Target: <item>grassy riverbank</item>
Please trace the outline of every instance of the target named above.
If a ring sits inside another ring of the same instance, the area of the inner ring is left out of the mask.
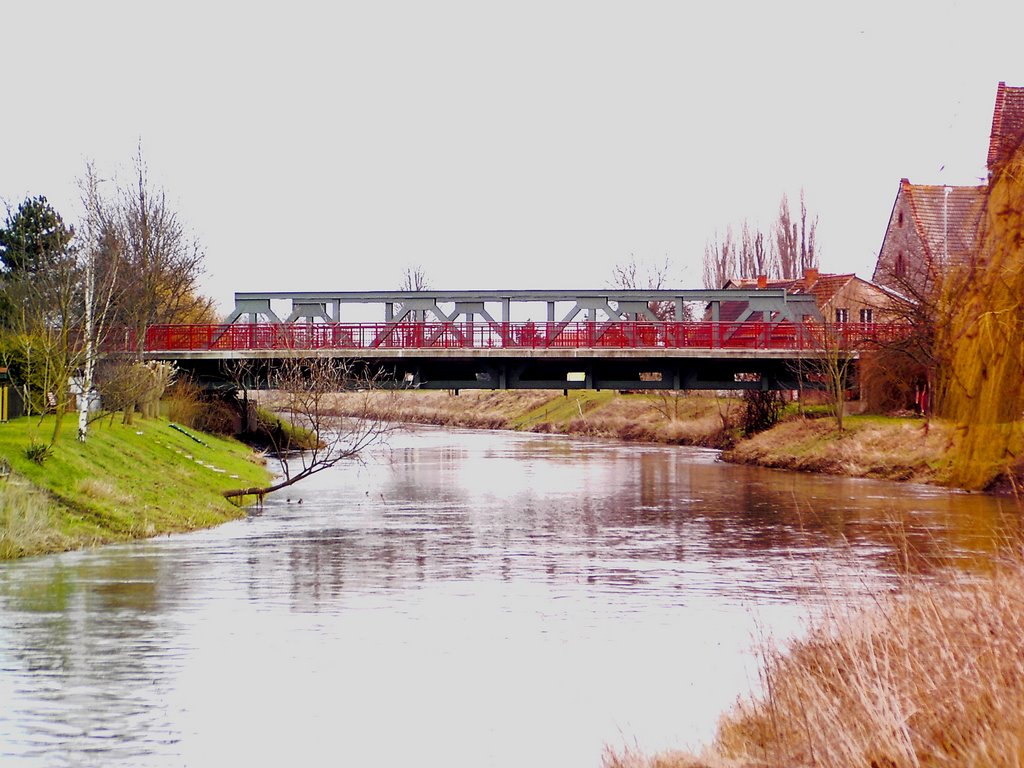
[[[458,396],[442,391],[374,392],[369,399],[364,395],[337,395],[332,405],[340,414],[355,415],[369,406],[372,415],[397,419],[405,422],[470,428],[501,429],[600,437],[658,443],[721,447],[732,444],[739,401],[700,395],[619,394],[613,391],[574,391],[565,396],[560,392],[525,390],[521,391],[463,391]]]
[[[0,483],[0,559],[27,556],[211,526],[242,515],[242,510],[226,501],[221,493],[226,489],[264,484],[270,475],[248,447],[233,441],[189,430],[201,443],[174,429],[165,419],[137,419],[131,427],[105,420],[92,424],[87,444],[76,442],[70,417],[65,435],[41,464],[25,455],[30,444],[41,448],[53,430],[53,421],[22,418],[0,426],[0,456],[8,461],[12,470],[9,479]]]
[[[951,433],[949,425],[933,421],[927,428],[923,419],[864,416],[845,416],[843,432],[838,431],[833,418],[810,419],[790,417],[768,430],[739,441],[721,456],[725,461],[800,471],[882,479],[943,484],[948,476]]]
[[[772,429],[744,439],[739,424],[744,403],[739,398],[693,395],[621,394],[613,391],[556,393],[539,391],[465,392],[455,396],[445,392],[416,391],[396,393],[372,393],[370,408],[408,422],[448,426],[545,432],[657,443],[694,445],[724,449],[723,460],[791,470],[942,484],[948,472],[951,435],[948,426],[933,422],[927,430],[922,419],[851,415],[844,418],[845,430],[838,433],[833,418],[805,418],[792,413]],[[340,395],[333,404],[340,412],[351,415],[367,405],[364,396]]]

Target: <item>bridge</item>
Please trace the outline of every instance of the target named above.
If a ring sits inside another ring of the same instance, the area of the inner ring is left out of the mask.
[[[379,372],[390,385],[431,389],[792,389],[831,343],[853,355],[866,342],[893,335],[892,325],[850,323],[827,329],[811,295],[759,290],[678,290],[474,291],[235,293],[235,307],[224,323],[205,325],[156,325],[148,328],[142,346],[146,360],[172,360],[207,386],[228,380],[244,361],[248,387],[265,386],[270,372],[285,359],[334,357]],[[342,315],[375,306],[379,320],[350,320]],[[137,339],[125,337],[124,349],[138,349]],[[533,312],[544,315],[544,320],[532,320]]]

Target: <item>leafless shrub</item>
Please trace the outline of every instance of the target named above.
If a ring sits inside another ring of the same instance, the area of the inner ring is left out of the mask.
[[[741,419],[742,429],[745,437],[769,429],[779,421],[784,404],[781,393],[773,390],[745,390],[743,400],[743,413]]]
[[[915,396],[928,382],[928,372],[926,368],[900,350],[889,347],[882,347],[862,353],[858,372],[861,400],[866,403],[870,411],[876,413],[892,413],[913,408],[915,404]]]
[[[267,487],[234,490],[224,493],[230,498],[248,495],[262,496],[293,484],[311,475],[330,468],[344,460],[357,459],[364,450],[384,440],[396,427],[392,409],[382,407],[381,398],[375,397],[382,385],[382,375],[370,369],[359,368],[347,361],[331,358],[297,358],[285,359],[272,375],[271,386],[276,394],[274,409],[282,422],[277,429],[265,430],[271,442],[271,450],[280,460],[283,479]],[[348,392],[363,403],[348,416],[338,416],[332,406],[334,395],[339,392]]]
[[[110,413],[122,412],[124,424],[131,424],[137,408],[146,419],[159,416],[159,402],[167,388],[173,380],[176,372],[173,364],[161,362],[138,363],[125,360],[112,360],[103,365],[97,372],[97,389],[101,394],[104,410]]]

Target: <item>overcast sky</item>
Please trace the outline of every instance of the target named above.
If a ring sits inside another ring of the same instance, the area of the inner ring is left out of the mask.
[[[997,82],[1024,86],[1024,2],[825,3],[543,2],[396,2],[255,4],[102,2],[20,3],[3,9],[0,196],[14,206],[27,195],[44,194],[71,221],[77,216],[77,179],[90,158],[106,176],[125,175],[140,139],[152,179],[161,184],[208,254],[203,288],[227,312],[235,291],[395,289],[407,264],[421,264],[434,288],[588,288],[606,286],[616,262],[671,260],[677,285],[700,287],[703,246],[716,232],[747,219],[768,228],[784,191],[795,201],[804,188],[809,210],[818,215],[822,269],[870,276],[901,176],[919,183],[975,184],[983,177]]]

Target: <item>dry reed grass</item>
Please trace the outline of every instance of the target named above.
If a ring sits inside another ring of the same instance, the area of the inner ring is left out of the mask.
[[[385,417],[411,423],[471,428],[498,429],[510,428],[512,420],[520,414],[534,409],[557,396],[553,393],[532,391],[514,392],[503,391],[463,392],[456,396],[446,391],[414,391],[394,393],[382,392],[333,395],[331,407],[337,414],[346,416],[365,415],[373,417]]]
[[[199,386],[186,379],[176,381],[168,391],[163,399],[167,417],[170,421],[178,423],[188,427],[195,427],[207,404],[203,402]]]
[[[873,611],[851,614],[841,609],[829,611],[810,635],[788,653],[766,646],[762,681],[766,695],[759,701],[744,704],[723,721],[715,746],[720,755],[755,766],[874,766],[889,768],[960,765],[1008,766],[1024,764],[1024,568],[1018,563],[977,582],[949,576],[945,584],[919,584],[879,601]]]
[[[637,394],[616,397],[600,408],[568,421],[560,431],[570,434],[604,437],[628,441],[701,446],[722,448],[732,444],[735,432],[735,424],[722,418],[715,398],[698,396],[667,396]]]
[[[607,749],[604,758],[604,768],[719,768],[720,763],[710,764],[689,753],[673,751],[653,756],[646,756],[641,752],[633,748],[627,748],[621,752]]]
[[[8,559],[63,549],[64,538],[53,529],[51,503],[47,496],[20,482],[10,479],[0,483],[0,560]]]
[[[632,751],[606,756],[605,768],[692,768],[828,766],[832,768],[928,768],[942,766],[1024,766],[1024,561],[1019,552],[984,577],[947,574],[930,581],[907,582],[897,593],[879,596],[865,609],[861,600],[846,598],[832,599],[807,636],[784,651],[769,641],[762,643],[761,696],[741,702],[721,720],[715,742],[699,757],[677,753],[646,758]]]
[[[715,398],[695,396],[615,395],[594,400],[581,399],[577,409],[572,394],[567,402],[561,393],[538,391],[502,391],[462,392],[456,397],[446,392],[412,391],[392,395],[388,393],[371,393],[369,400],[371,411],[378,402],[383,409],[385,398],[393,398],[389,405],[391,417],[411,423],[490,429],[527,429],[534,432],[568,434],[647,442],[722,447],[731,443],[731,431],[724,428]],[[353,415],[354,408],[363,406],[363,400],[356,401],[351,395],[337,395],[332,405],[340,415]]]
[[[129,505],[132,501],[129,495],[120,490],[112,484],[97,478],[88,478],[81,481],[78,486],[78,492],[84,497],[99,500],[104,500],[124,505]]]
[[[722,457],[729,461],[787,469],[853,476],[924,482],[941,482],[948,463],[947,454],[950,442],[950,430],[947,424],[933,422],[927,430],[923,421],[884,420],[871,417],[847,417],[843,433],[837,432],[833,421],[829,419],[814,420],[795,418],[740,443]]]

